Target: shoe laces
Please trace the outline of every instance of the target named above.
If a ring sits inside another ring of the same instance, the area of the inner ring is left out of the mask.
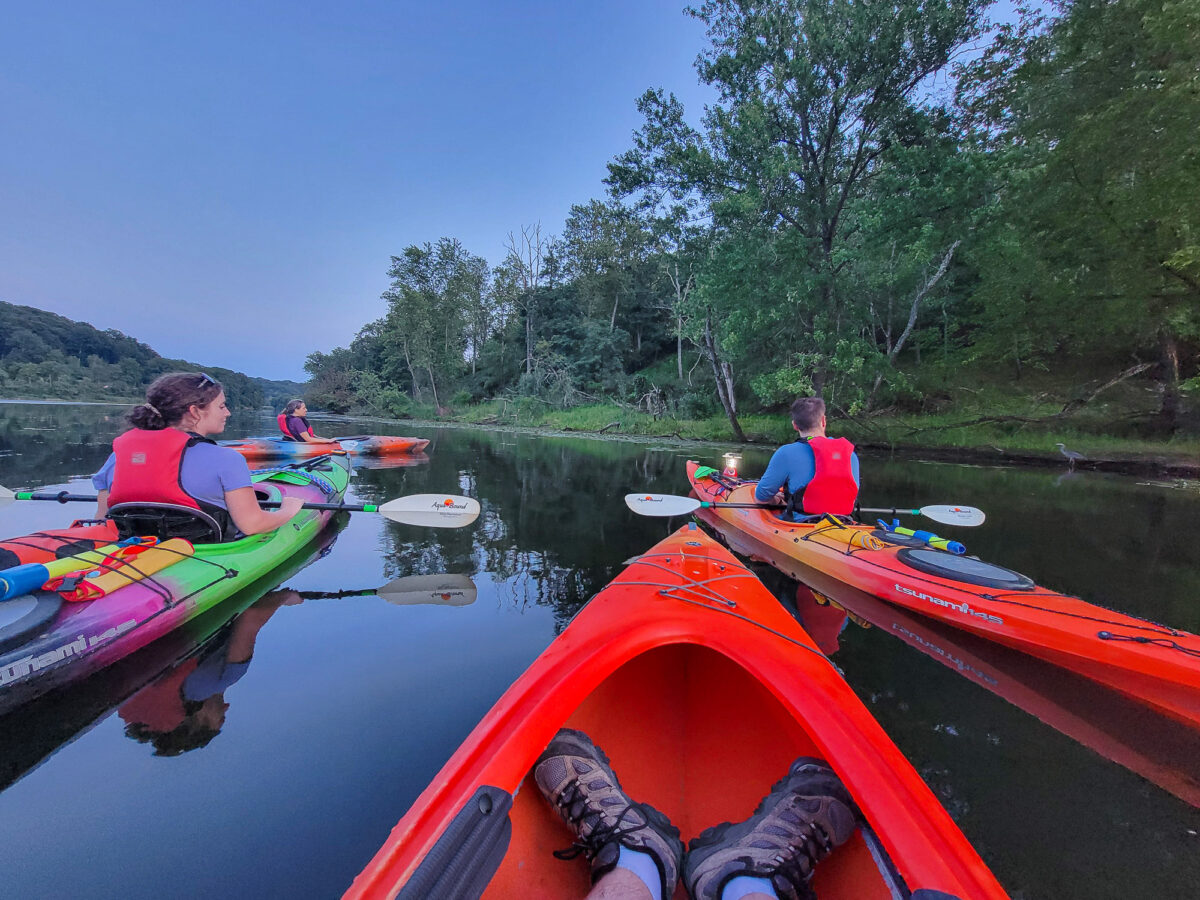
[[[797,890],[802,890],[811,879],[816,863],[831,853],[834,846],[829,834],[820,823],[810,820],[801,824],[797,830],[785,837],[776,831],[760,832],[759,839],[773,838],[778,847],[768,862],[761,857],[755,859],[748,855],[741,858],[746,868],[741,874],[767,878],[783,877]]]
[[[610,824],[606,822],[604,812],[591,807],[587,796],[580,788],[578,779],[567,783],[557,801],[558,805],[562,810],[564,817],[577,831],[577,839],[571,846],[563,850],[554,851],[554,857],[564,860],[574,859],[583,853],[589,861],[593,860],[602,848],[614,842],[621,843],[622,838],[647,828],[649,819],[639,803],[627,804]],[[625,822],[626,818],[634,810],[640,814],[641,820]],[[587,836],[582,835],[585,825],[589,828]]]
[[[830,854],[834,848],[830,835],[820,823],[810,820],[804,824],[798,832],[787,840],[785,848],[794,851],[789,853],[783,848],[775,855],[774,860],[777,866],[775,872],[797,886],[805,885],[811,879],[816,863]]]

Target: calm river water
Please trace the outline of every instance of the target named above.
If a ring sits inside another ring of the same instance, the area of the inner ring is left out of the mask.
[[[636,518],[620,501],[626,491],[688,492],[682,464],[689,457],[716,464],[722,449],[347,420],[318,422],[318,432],[417,434],[431,439],[427,462],[357,470],[351,496],[372,503],[415,492],[462,492],[479,498],[485,513],[475,525],[455,532],[405,527],[367,515],[353,515],[323,556],[274,582],[227,602],[216,615],[74,688],[0,719],[0,894],[9,897],[335,897],[345,888],[477,720],[585,602],[635,556],[680,523]],[[756,566],[768,587],[818,633],[858,694],[917,768],[1012,895],[1019,898],[1195,898],[1200,887],[1200,736],[1084,681],[1012,653],[864,605],[839,634],[840,618],[774,569]],[[925,463],[865,457],[863,498],[871,505],[971,504],[988,511],[985,527],[953,533],[972,553],[1024,572],[1045,585],[1191,631],[1200,631],[1200,493],[1121,477]],[[120,426],[119,407],[0,403],[0,483],[10,488],[72,486],[101,465]],[[306,599],[303,594],[368,590],[398,576],[442,572],[470,575],[478,590],[473,604],[457,606],[394,605],[372,595]],[[200,660],[236,645],[254,651],[240,679],[191,709],[194,730],[156,738],[181,720],[180,685]],[[87,510],[48,503],[16,503],[0,511],[0,536],[62,526]],[[273,417],[238,414],[226,429],[229,437],[271,432]],[[766,451],[746,453],[743,472],[760,472]]]

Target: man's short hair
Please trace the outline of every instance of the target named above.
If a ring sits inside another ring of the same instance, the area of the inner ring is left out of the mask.
[[[825,415],[825,402],[819,397],[804,397],[797,399],[791,406],[790,411],[792,422],[799,431],[812,431],[820,425],[821,418]]]

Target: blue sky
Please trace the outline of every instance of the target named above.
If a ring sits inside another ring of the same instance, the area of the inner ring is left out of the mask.
[[[456,236],[472,252],[499,263],[507,233],[539,221],[545,233],[559,233],[571,205],[604,195],[605,163],[629,147],[640,122],[634,100],[649,87],[663,87],[682,98],[694,122],[711,93],[698,84],[692,64],[705,42],[703,24],[683,14],[684,0],[605,0],[601,2],[254,2],[0,2],[0,300],[37,307],[128,333],[164,354],[268,377],[302,379],[306,354],[347,344],[362,325],[383,314],[389,257],[411,244]]]
[[[269,377],[302,379],[306,353],[346,344],[362,325],[382,314],[388,257],[413,243],[457,236],[469,250],[498,263],[507,232],[536,221],[557,234],[571,205],[602,195],[606,162],[626,148],[640,121],[634,101],[649,86],[673,89],[696,115],[707,96],[691,66],[704,41],[703,25],[682,14],[682,0],[625,0],[597,3],[370,2],[28,3],[2,0],[0,12],[0,299],[123,330],[165,354]]]

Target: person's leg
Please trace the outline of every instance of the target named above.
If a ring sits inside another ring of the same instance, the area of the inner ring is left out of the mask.
[[[677,884],[683,848],[678,831],[661,812],[648,805],[634,802],[623,790],[604,753],[582,732],[562,728],[534,765],[534,779],[543,795],[577,836],[571,851],[555,854],[568,859],[582,852],[592,865],[593,890],[588,897],[609,900],[669,900]]]
[[[655,896],[638,876],[629,870],[617,867],[599,878],[586,896],[586,900],[654,900]]]
[[[826,762],[803,757],[791,765],[788,775],[775,785],[750,818],[737,824],[725,823],[705,830],[691,841],[683,866],[684,883],[693,900],[806,900],[813,897],[810,884],[815,865],[851,836],[857,824],[853,800]]]

